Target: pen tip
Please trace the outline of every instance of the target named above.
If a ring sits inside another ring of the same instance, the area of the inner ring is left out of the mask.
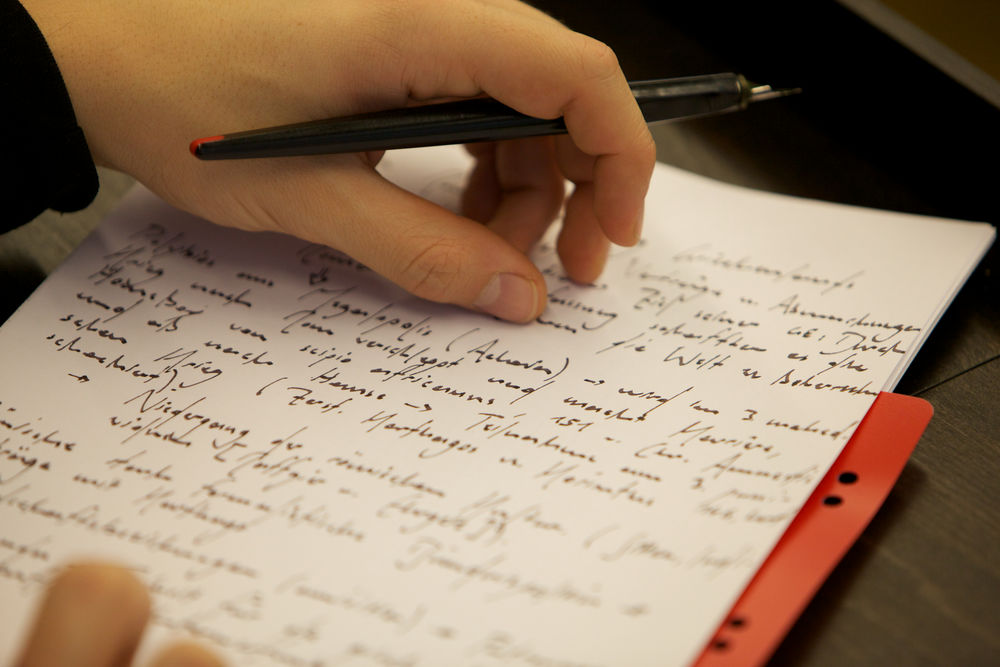
[[[768,85],[762,85],[750,84],[749,93],[747,97],[747,102],[754,102],[768,100],[801,93],[802,89],[797,87],[793,88],[773,88]]]

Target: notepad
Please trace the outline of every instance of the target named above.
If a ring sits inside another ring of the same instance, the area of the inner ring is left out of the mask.
[[[154,618],[145,649],[178,634],[194,635],[239,665],[685,665],[696,660],[727,613],[849,439],[879,392],[891,388],[995,236],[992,227],[789,198],[740,189],[658,164],[647,203],[645,238],[636,248],[616,248],[599,282],[582,287],[565,278],[548,238],[532,256],[548,281],[549,307],[533,324],[516,325],[411,297],[348,256],[289,237],[220,228],[173,209],[145,190],[135,190],[0,329],[0,645],[11,659],[45,580],[59,565],[78,558],[109,558],[135,569],[154,593]],[[453,207],[469,162],[460,149],[444,148],[394,152],[380,166],[387,179]]]

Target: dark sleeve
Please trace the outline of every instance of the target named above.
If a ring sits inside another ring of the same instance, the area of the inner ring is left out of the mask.
[[[63,212],[82,209],[92,201],[98,190],[97,173],[82,130],[78,125],[68,93],[54,58],[40,30],[17,0],[0,0],[0,100],[0,183],[0,233],[32,219],[48,208]]]

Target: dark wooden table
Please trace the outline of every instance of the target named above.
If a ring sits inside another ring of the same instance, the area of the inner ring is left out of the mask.
[[[655,128],[660,160],[719,179],[771,191],[893,210],[1000,223],[1000,113],[834,3],[746,3],[750,10],[712,4],[707,10],[677,9],[674,3],[626,0],[595,7],[572,0],[544,0],[535,3],[571,26],[613,46],[631,79],[736,70],[766,83],[804,87],[801,97],[755,106],[744,113]],[[771,661],[775,665],[1000,665],[1000,343],[1000,291],[998,287],[998,252],[995,247],[979,266],[896,389],[931,401],[937,412],[886,504],[816,597]],[[102,192],[84,213],[62,216],[50,213],[0,238],[0,318],[6,318],[109,210],[132,182],[121,174],[102,172]]]

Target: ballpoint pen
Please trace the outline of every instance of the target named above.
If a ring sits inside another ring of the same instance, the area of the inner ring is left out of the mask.
[[[254,130],[197,139],[190,144],[190,151],[201,160],[212,160],[345,153],[500,140],[567,133],[563,118],[545,119],[524,115],[491,98],[474,98],[457,101],[381,111]],[[708,75],[630,82],[630,88],[647,123],[652,123],[711,115],[743,109],[750,103],[797,93],[799,89],[775,89],[769,86],[752,84],[740,74],[723,73]]]

